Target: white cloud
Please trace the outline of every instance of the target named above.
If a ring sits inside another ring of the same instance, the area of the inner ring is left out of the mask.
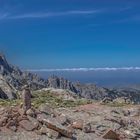
[[[69,71],[75,72],[78,71],[115,71],[122,70],[129,71],[136,70],[140,70],[140,67],[126,67],[114,68],[106,67],[104,68],[72,68],[58,69],[37,69],[27,70],[25,71],[38,72],[54,72]]]
[[[15,15],[10,15],[7,13],[0,14],[0,19],[18,19],[33,18],[46,18],[50,17],[63,16],[79,15],[86,15],[99,13],[102,11],[100,10],[97,9],[93,10],[74,10],[59,12],[40,12],[30,13]]]

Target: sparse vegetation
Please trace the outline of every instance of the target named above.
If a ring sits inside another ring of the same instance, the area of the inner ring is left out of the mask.
[[[20,99],[12,100],[7,99],[7,100],[4,99],[0,99],[0,106],[6,106],[10,107],[11,106],[16,106],[21,104],[21,100]]]
[[[47,91],[44,92],[39,92],[39,93],[37,92],[36,91],[33,95],[32,103],[33,101],[33,106],[37,107],[44,103],[48,103],[49,104],[53,107],[74,107],[79,105],[83,105],[88,104],[93,102],[90,100],[84,99],[68,100],[64,100],[64,99],[57,96],[49,91],[45,92]]]
[[[82,99],[69,100],[65,100],[61,97],[57,96],[57,95],[52,93],[49,91],[43,91],[41,92],[35,92],[33,93],[32,104],[35,108],[37,108],[42,104],[47,103],[51,105],[51,106],[55,108],[58,107],[73,107],[81,105],[89,104],[92,103],[92,100]],[[0,102],[0,106],[16,106],[21,104],[22,103],[21,99],[11,100],[2,100],[1,98]]]
[[[103,105],[107,105],[111,107],[119,107],[128,106],[130,104],[125,103],[113,102],[109,103]]]

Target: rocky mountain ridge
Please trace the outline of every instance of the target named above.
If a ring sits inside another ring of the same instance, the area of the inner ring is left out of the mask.
[[[1,98],[8,99],[16,98],[16,92],[21,90],[22,88],[25,84],[29,84],[31,88],[31,89],[35,90],[43,88],[47,86],[47,81],[41,78],[34,74],[32,74],[28,72],[24,72],[19,69],[19,68],[12,65],[8,63],[4,55],[1,54],[0,57],[0,87],[1,93],[0,91]]]
[[[49,77],[47,82],[48,87],[52,87],[58,89],[66,89],[71,91],[77,95],[84,98],[97,100],[100,101],[104,99],[105,98],[111,98],[109,99],[114,100],[118,98],[127,99],[129,99],[130,102],[137,103],[139,104],[140,102],[140,90],[131,88],[130,90],[130,88],[112,89],[101,87],[96,86],[98,85],[93,84],[89,84],[73,83],[63,78],[59,78],[56,76],[51,76],[53,77]]]
[[[38,90],[44,88],[48,88],[63,89],[67,90],[72,91],[72,93],[84,98],[98,100],[102,100],[107,97],[108,98],[114,99],[119,98],[126,98],[130,99],[131,102],[136,103],[140,103],[140,90],[131,88],[131,89],[126,88],[124,89],[111,89],[100,87],[94,84],[86,84],[76,83],[70,82],[70,81],[63,78],[60,78],[56,76],[52,76],[50,77],[46,80],[37,76],[36,74],[33,74],[29,72],[24,72],[19,69],[19,68],[9,64],[6,59],[4,55],[0,55],[0,98],[5,99],[12,99],[16,98],[16,92],[20,91],[21,90],[23,85],[27,84],[30,85],[31,89],[34,90]]]

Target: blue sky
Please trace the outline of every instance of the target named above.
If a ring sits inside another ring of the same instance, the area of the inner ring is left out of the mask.
[[[24,69],[61,68],[78,68],[83,67],[87,68],[92,67],[140,67],[140,4],[140,0],[69,0],[0,0],[0,51],[6,54],[7,57],[10,62]]]

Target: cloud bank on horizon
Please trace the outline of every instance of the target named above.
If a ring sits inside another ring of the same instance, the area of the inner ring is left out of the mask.
[[[72,72],[81,71],[86,71],[84,72],[89,71],[119,71],[120,70],[127,71],[140,70],[140,67],[125,67],[115,68],[111,67],[113,68],[109,67],[104,67],[106,68],[72,68],[58,69],[33,69],[27,70],[25,71],[38,72],[57,72],[68,71]]]

